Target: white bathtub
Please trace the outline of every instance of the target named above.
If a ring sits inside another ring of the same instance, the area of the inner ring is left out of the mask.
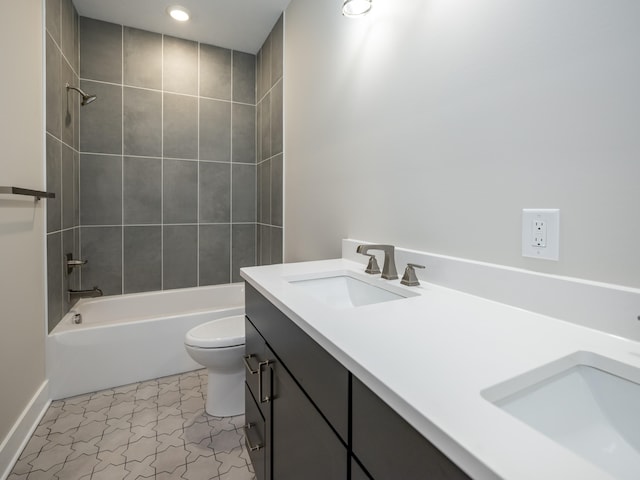
[[[81,299],[53,330],[47,339],[47,367],[51,399],[58,399],[196,369],[201,367],[188,356],[183,345],[185,333],[196,325],[218,318],[244,313],[244,283],[210,286],[89,299]],[[73,320],[78,312],[82,317],[82,324],[75,324]]]

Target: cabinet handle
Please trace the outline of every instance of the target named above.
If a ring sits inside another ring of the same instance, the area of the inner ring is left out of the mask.
[[[255,357],[251,354],[249,355],[244,355],[243,357],[243,361],[248,372],[253,375],[259,373],[258,370],[253,370],[249,363],[249,359],[253,357]]]
[[[253,428],[253,423],[249,423],[243,426],[243,430],[245,435],[245,441],[250,452],[251,451],[257,451],[263,448],[263,445],[261,444],[252,445],[252,444],[249,437],[249,429]]]
[[[271,400],[270,396],[266,396],[266,397],[263,396],[262,381],[262,367],[270,365],[272,363],[268,360],[260,362],[259,361],[258,368],[258,394],[260,403],[266,403],[270,401]]]

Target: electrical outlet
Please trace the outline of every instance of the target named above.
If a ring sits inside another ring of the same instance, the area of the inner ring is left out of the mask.
[[[535,218],[533,222],[532,235],[532,246],[546,248],[547,240],[547,229],[545,220],[542,218]]]
[[[559,209],[523,209],[522,214],[522,255],[527,257],[559,261]]]

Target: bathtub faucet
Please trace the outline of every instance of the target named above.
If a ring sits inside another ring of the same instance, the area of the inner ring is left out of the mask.
[[[69,303],[75,303],[78,299],[83,298],[91,298],[104,296],[102,290],[96,286],[91,289],[81,290],[77,290],[69,289],[68,291]]]

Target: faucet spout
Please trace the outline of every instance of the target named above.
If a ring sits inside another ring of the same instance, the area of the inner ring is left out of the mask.
[[[81,290],[77,290],[69,289],[68,294],[69,303],[71,304],[75,303],[78,299],[83,298],[92,298],[99,297],[103,296],[103,291],[95,285],[92,289]]]
[[[384,262],[381,277],[388,280],[393,280],[398,278],[395,262],[395,247],[392,245],[372,244],[370,245],[358,245],[356,252],[362,254],[367,255],[369,250],[380,250],[384,252]]]

